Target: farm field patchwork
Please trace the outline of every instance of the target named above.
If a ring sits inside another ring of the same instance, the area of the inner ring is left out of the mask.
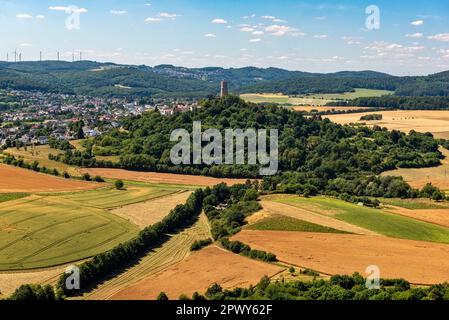
[[[125,288],[165,269],[183,260],[191,254],[190,247],[195,240],[199,240],[211,237],[207,219],[205,215],[201,215],[199,219],[193,226],[173,235],[170,235],[170,239],[159,247],[154,249],[146,255],[135,265],[129,268],[124,272],[101,284],[91,292],[85,295],[84,298],[90,300],[102,300],[110,298]],[[179,279],[171,279],[176,283]],[[154,300],[156,297],[152,297]]]
[[[117,244],[127,240],[136,235],[137,227],[122,219],[103,210],[85,206],[81,203],[77,204],[70,202],[56,201],[51,197],[32,196],[23,199],[2,203],[0,207],[0,227],[2,231],[0,235],[0,270],[15,270],[39,268],[52,266],[82,259],[107,250]]]
[[[449,243],[449,228],[447,228],[380,210],[376,209],[359,206],[336,199],[321,197],[309,198],[292,197],[275,201],[288,204],[322,215],[330,216],[335,219],[343,221],[381,234],[390,237],[414,240]]]
[[[155,199],[175,193],[176,189],[167,189],[133,186],[125,190],[105,189],[65,194],[46,194],[35,195],[11,201],[0,203],[0,266],[0,270],[18,270],[40,268],[58,265],[87,258],[101,252],[107,251],[116,245],[132,238],[138,233],[139,228],[135,225],[116,215],[106,210],[148,200]]]
[[[263,209],[262,213],[268,213],[268,216],[275,214],[289,217],[297,219],[318,225],[338,230],[349,233],[378,235],[379,234],[371,230],[342,221],[332,216],[322,214],[315,212],[306,206],[295,206],[294,204],[290,204],[287,200],[291,198],[294,200],[297,197],[289,197],[283,198],[283,195],[277,195],[274,197],[263,197],[261,203]],[[260,213],[256,213],[251,219],[257,218]]]
[[[74,180],[65,179],[35,172],[33,171],[16,167],[0,164],[0,193],[16,193],[39,192],[58,192],[65,191],[88,190],[96,189],[102,186],[101,184]]]
[[[348,92],[340,94],[314,94],[290,97],[282,94],[269,93],[249,94],[243,94],[239,96],[247,102],[260,103],[275,103],[283,105],[300,106],[298,105],[317,106],[323,106],[330,102],[337,101],[335,100],[353,99],[361,97],[376,97],[391,94],[393,92],[384,90],[363,89],[359,88],[352,92]]]
[[[204,293],[208,287],[215,283],[219,284],[224,288],[228,289],[236,287],[246,287],[250,285],[258,283],[263,276],[274,276],[286,268],[254,260],[226,251],[215,246],[210,246],[198,252],[194,253],[183,261],[123,289],[111,297],[112,300],[154,300],[162,290],[166,293],[170,299],[177,299],[182,293],[190,296],[195,292]]]
[[[309,268],[328,275],[339,274],[352,274],[356,272],[366,276],[365,270],[369,265],[376,265],[380,267],[381,278],[403,278],[415,284],[430,284],[448,282],[449,278],[447,271],[449,267],[449,246],[444,244],[390,238],[381,236],[361,235],[352,235],[325,233],[314,233],[279,231],[264,231],[244,230],[231,238],[245,243],[256,249],[275,253],[280,261],[295,265],[304,268]]]

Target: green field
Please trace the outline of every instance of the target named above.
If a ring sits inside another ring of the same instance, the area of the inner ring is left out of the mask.
[[[300,105],[323,106],[330,102],[338,100],[347,100],[362,97],[376,97],[394,93],[391,91],[383,90],[365,89],[359,88],[352,92],[348,92],[340,94],[316,94],[297,96],[292,97],[281,94],[272,94],[268,93],[264,94],[242,94],[240,97],[248,102],[257,103],[274,103],[282,105],[300,106]]]
[[[391,199],[383,198],[385,199],[380,199],[381,203],[385,205],[390,205],[412,210],[427,209],[448,209],[449,207],[449,206],[442,203],[437,203],[429,201],[431,200],[415,199],[399,199],[395,198]]]
[[[106,210],[111,208],[148,200],[174,193],[177,189],[167,189],[156,187],[139,187],[133,186],[124,190],[106,189],[67,194],[51,195],[33,195],[23,198],[0,203],[0,271],[30,269],[59,265],[84,259],[108,250],[117,245],[134,237],[139,231],[138,227]]]
[[[77,203],[81,203],[87,206],[102,209],[111,209],[135,203],[149,200],[168,195],[176,191],[172,189],[165,189],[145,187],[134,187],[130,186],[123,190],[110,189],[106,190],[98,190],[82,192],[66,195],[60,197],[64,201],[68,201]]]
[[[348,233],[346,232],[327,227],[308,222],[290,217],[279,215],[275,215],[263,219],[249,226],[248,229],[253,230],[276,231],[297,231],[306,232],[329,233]]]
[[[301,198],[292,198],[276,200],[279,202],[288,204],[302,208],[318,214],[329,215],[336,219],[391,237],[406,239],[445,243],[449,243],[449,229],[432,224],[393,214],[377,209],[362,207],[336,199],[323,197],[309,198]]]
[[[0,196],[0,203],[14,200],[23,198],[29,195],[30,194],[24,193],[1,193]]]

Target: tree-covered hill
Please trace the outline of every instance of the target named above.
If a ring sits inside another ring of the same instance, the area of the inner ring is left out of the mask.
[[[74,151],[70,150],[56,158],[66,163],[84,166],[116,166],[128,169],[207,175],[221,177],[255,178],[259,175],[258,165],[173,165],[170,159],[170,150],[177,142],[170,142],[170,133],[176,129],[185,129],[192,133],[192,121],[202,121],[203,130],[216,128],[223,132],[227,128],[238,129],[254,128],[279,129],[279,174],[269,180],[276,184],[284,183],[284,187],[303,188],[305,184],[312,190],[338,190],[348,188],[347,182],[356,180],[358,185],[362,180],[371,187],[359,190],[361,195],[367,190],[371,190],[373,195],[385,195],[376,188],[387,188],[394,179],[374,178],[381,172],[399,167],[405,168],[434,166],[440,164],[441,154],[438,150],[438,142],[429,134],[423,134],[412,131],[408,135],[397,131],[389,131],[378,127],[374,128],[343,126],[318,118],[307,118],[298,113],[276,107],[262,107],[252,104],[248,104],[236,97],[231,96],[223,99],[204,100],[199,108],[193,111],[166,117],[156,112],[149,112],[137,117],[130,118],[125,121],[123,130],[116,129],[88,144],[85,152]],[[94,155],[120,155],[120,164],[96,162]],[[412,192],[402,180],[393,182],[405,193]]]
[[[449,96],[448,72],[422,77],[398,77],[372,71],[347,71],[328,74],[311,73],[273,68],[258,68],[252,67],[224,69],[215,67],[201,68],[186,68],[169,65],[162,65],[154,67],[125,65],[87,61],[68,62],[62,61],[44,61],[42,62],[26,62],[14,63],[0,62],[0,89],[11,89],[32,90],[98,96],[166,97],[204,97],[218,94],[220,81],[227,80],[233,93],[278,92],[292,95],[314,93],[339,93],[352,91],[356,88],[384,89],[395,91],[397,96]]]

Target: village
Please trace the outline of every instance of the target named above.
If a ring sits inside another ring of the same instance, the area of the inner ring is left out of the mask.
[[[153,100],[122,98],[102,98],[64,94],[9,90],[0,91],[0,147],[4,148],[31,145],[42,145],[47,144],[49,139],[53,138],[60,141],[100,136],[104,132],[121,126],[121,120],[130,116],[137,116],[151,110],[159,113],[164,116],[168,116],[189,111],[198,106],[196,102],[168,99],[153,101]],[[76,126],[81,120],[83,125],[81,131]]]

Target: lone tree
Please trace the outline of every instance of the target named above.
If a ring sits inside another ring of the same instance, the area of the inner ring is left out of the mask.
[[[158,295],[157,300],[164,301],[169,300],[169,299],[165,292],[162,292]]]
[[[115,187],[117,190],[121,190],[124,186],[124,182],[121,180],[116,180],[115,183]]]

